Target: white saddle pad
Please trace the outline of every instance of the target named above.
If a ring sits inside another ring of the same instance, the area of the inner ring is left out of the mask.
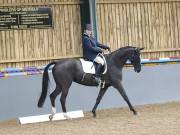
[[[89,61],[85,61],[84,59],[80,58],[80,60],[82,64],[83,69],[85,73],[95,74],[95,68],[93,64],[93,62]]]

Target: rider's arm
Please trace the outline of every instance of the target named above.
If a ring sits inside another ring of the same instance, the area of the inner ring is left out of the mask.
[[[90,40],[88,38],[84,38],[83,41],[83,43],[84,47],[89,48],[87,49],[92,50],[98,53],[102,53],[102,50],[97,47],[93,47],[91,44]]]
[[[106,45],[100,44],[97,40],[97,46],[104,49],[111,49]]]

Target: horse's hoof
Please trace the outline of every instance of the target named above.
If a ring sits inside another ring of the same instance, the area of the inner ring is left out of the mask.
[[[92,111],[93,117],[96,118],[96,112]]]
[[[134,111],[133,110],[133,114],[136,116],[138,116],[138,112]]]
[[[137,113],[133,115],[137,116],[140,116],[140,113],[138,112],[135,112]]]
[[[53,117],[53,115],[49,115],[49,120],[52,121]]]

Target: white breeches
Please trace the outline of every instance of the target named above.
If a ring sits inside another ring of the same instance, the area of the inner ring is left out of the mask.
[[[99,56],[97,56],[94,60],[95,62],[102,65],[103,66],[104,65],[104,61],[103,58],[102,58]]]

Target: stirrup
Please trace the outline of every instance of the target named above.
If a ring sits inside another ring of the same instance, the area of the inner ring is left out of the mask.
[[[101,81],[100,77],[98,77],[94,76],[95,81],[99,84]]]
[[[101,80],[97,87],[98,87],[99,91],[100,89],[105,87],[105,80]]]
[[[93,76],[94,80],[96,81],[98,85],[101,83],[101,78],[96,76]]]
[[[94,76],[94,78],[98,85],[97,84],[98,89],[104,88],[105,84],[105,79],[103,82],[102,79],[99,77]]]
[[[102,87],[102,80],[100,78],[99,84],[98,82],[97,88],[100,90]]]
[[[104,88],[105,86],[105,80],[101,82],[101,88]]]

